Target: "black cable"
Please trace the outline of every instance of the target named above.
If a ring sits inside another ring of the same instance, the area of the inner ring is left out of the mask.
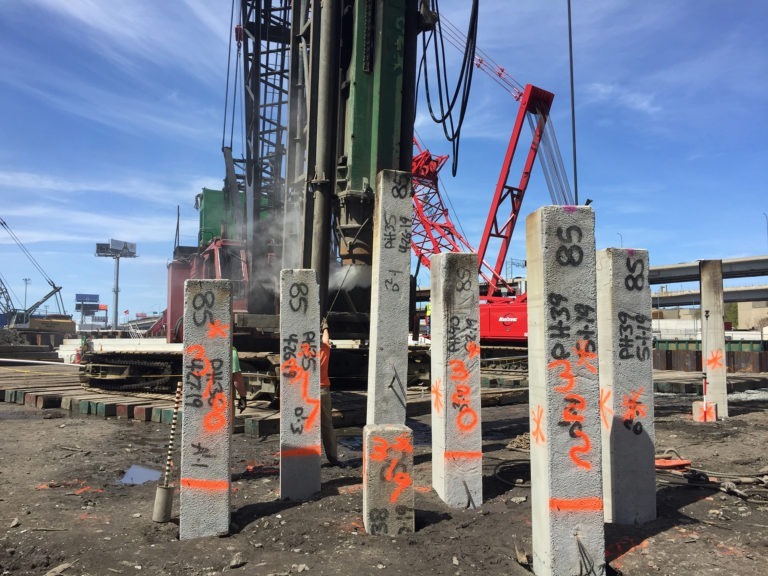
[[[453,94],[449,94],[445,49],[445,42],[439,16],[433,33],[422,37],[422,59],[419,66],[419,80],[423,69],[426,101],[430,115],[434,122],[441,124],[446,139],[452,143],[452,175],[457,173],[460,136],[469,99],[474,66],[477,35],[477,24],[478,0],[473,0],[465,48],[460,71]],[[432,92],[430,88],[426,55],[430,48],[431,43],[434,56],[434,72],[437,85],[437,101],[439,105],[439,115],[435,111]],[[432,9],[439,15],[439,0],[432,0]],[[454,120],[454,110],[458,102],[458,118]],[[447,34],[449,43],[453,43],[449,30]]]
[[[227,119],[227,115],[229,99],[229,89],[230,75],[231,61],[232,31],[232,27],[234,19],[235,0],[232,0],[229,30],[230,33],[229,38],[227,65],[226,84],[225,91],[225,104],[223,118],[222,141],[221,145],[223,150],[225,142]]]

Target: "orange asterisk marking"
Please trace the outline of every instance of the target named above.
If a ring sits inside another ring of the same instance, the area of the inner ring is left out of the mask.
[[[534,426],[533,430],[531,434],[537,444],[544,444],[546,440],[545,436],[541,428],[541,421],[543,417],[543,409],[539,404],[535,410],[531,410],[531,414],[533,421]]]
[[[218,319],[213,322],[208,324],[208,331],[207,336],[212,339],[218,337],[226,338],[229,325],[223,325]]]
[[[597,359],[597,353],[587,351],[588,341],[580,338],[577,343],[577,348],[571,348],[578,356],[577,365],[585,366],[588,370],[594,374],[598,373],[597,367],[589,363],[589,360]]]
[[[611,418],[613,414],[613,410],[608,405],[612,392],[610,389],[602,388],[600,390],[600,399],[599,404],[601,421],[606,429],[611,429]]]
[[[713,370],[723,367],[723,355],[721,350],[717,349],[712,352],[707,360],[707,367]]]
[[[466,348],[468,352],[469,359],[479,356],[480,352],[480,346],[475,341],[471,341],[467,343]]]
[[[439,415],[442,409],[444,404],[441,389],[440,390],[441,383],[441,379],[438,378],[432,385],[431,392],[434,397],[434,408]]]
[[[707,422],[712,422],[716,420],[715,415],[715,407],[713,403],[708,403],[701,406],[700,411],[700,421]]]
[[[395,438],[395,442],[391,446],[392,449],[403,453],[413,453],[413,446],[408,435],[404,433],[399,436]]]
[[[647,416],[647,408],[645,404],[639,400],[644,388],[642,387],[638,390],[632,390],[629,396],[625,395],[621,405],[627,409],[623,416],[623,421],[634,420],[635,418]]]

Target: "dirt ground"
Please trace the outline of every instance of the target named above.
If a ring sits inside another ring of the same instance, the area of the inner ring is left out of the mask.
[[[361,428],[340,429],[343,468],[323,466],[323,492],[310,502],[291,503],[278,500],[277,435],[259,439],[238,434],[234,437],[232,525],[229,537],[178,541],[178,494],[174,499],[173,522],[162,524],[151,522],[157,482],[126,483],[125,473],[133,465],[163,471],[169,430],[167,425],[126,420],[70,417],[58,409],[42,411],[0,402],[0,574],[102,575],[117,574],[187,575],[242,574],[375,575],[416,574],[455,575],[531,574],[519,561],[531,552],[530,483],[526,446],[528,423],[528,405],[484,408],[484,503],[478,511],[447,509],[429,487],[431,474],[429,416],[408,420],[415,437],[416,533],[394,537],[365,535],[362,522],[361,465]],[[726,493],[704,479],[658,474],[658,519],[643,526],[605,526],[608,574],[643,575],[723,574],[746,575],[768,574],[768,494],[765,484],[734,484],[735,493]],[[732,399],[730,419],[714,424],[695,424],[690,419],[691,396],[659,395],[656,399],[657,453],[672,448],[717,479],[758,479],[766,472],[768,436],[768,394],[741,393]]]

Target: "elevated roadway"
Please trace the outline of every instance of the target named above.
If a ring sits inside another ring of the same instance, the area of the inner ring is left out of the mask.
[[[693,290],[688,291],[665,292],[656,292],[652,293],[652,298],[653,306],[657,308],[679,306],[689,306],[700,305],[701,301],[701,297],[699,291]],[[736,302],[745,302],[768,301],[768,285],[762,285],[758,286],[734,287],[727,287],[723,289],[723,300],[725,303]]]
[[[651,266],[649,272],[649,284],[656,284],[677,283],[699,281],[699,261],[694,262],[657,266]],[[742,258],[722,259],[723,279],[768,276],[768,255]]]

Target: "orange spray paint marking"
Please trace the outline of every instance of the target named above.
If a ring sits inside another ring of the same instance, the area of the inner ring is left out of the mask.
[[[473,409],[466,405],[466,408],[460,411],[457,417],[457,425],[460,431],[467,432],[473,429],[476,425],[478,421],[478,415]]]
[[[404,452],[412,452],[412,445],[408,440],[406,435],[397,438],[391,446],[387,440],[381,437],[372,437],[373,447],[369,456],[371,460],[384,462],[387,459],[390,448],[394,451]],[[395,470],[399,462],[399,456],[392,459],[385,474],[385,480],[388,482],[394,482],[397,486],[390,497],[390,502],[395,503],[404,489],[412,485],[412,480],[410,476],[407,472],[400,472],[396,473]],[[405,450],[400,449],[402,446]]]
[[[390,503],[395,503],[404,489],[412,485],[412,480],[409,474],[404,472],[402,472],[395,474],[394,481],[397,487],[393,492],[390,498]]]
[[[457,426],[461,432],[467,432],[472,430],[476,425],[479,419],[475,410],[469,405],[471,389],[468,385],[463,384],[469,377],[469,373],[463,360],[456,359],[448,361],[451,368],[451,373],[450,380],[457,382],[463,382],[455,387],[455,391],[451,397],[453,407],[459,410],[456,418]]]
[[[214,376],[210,360],[207,357],[205,348],[201,345],[195,344],[190,346],[186,349],[186,353],[193,355],[194,360],[200,360],[203,364],[203,368],[197,371],[193,371],[192,374],[197,377],[208,376],[206,387],[203,393],[203,399],[209,399],[214,380]]]
[[[465,364],[463,360],[457,359],[449,360],[449,365],[451,369],[451,374],[450,379],[453,381],[458,381],[462,382],[466,381],[469,377],[469,373]]]
[[[302,399],[313,408],[311,410],[306,420],[306,429],[310,431],[316,422],[321,402],[319,398],[313,398],[309,396],[309,372],[299,365],[295,358],[290,358],[281,364],[281,370],[289,379],[289,385],[301,384],[302,390]]]
[[[575,430],[574,435],[583,440],[583,444],[580,446],[573,446],[569,451],[569,455],[574,464],[586,470],[591,470],[593,466],[589,462],[579,457],[578,454],[585,454],[590,452],[591,448],[591,442],[589,436],[581,430]]]
[[[712,422],[716,420],[715,413],[715,405],[712,403],[708,403],[700,407],[699,417],[698,421],[705,422]]]
[[[319,456],[321,453],[321,448],[319,444],[314,446],[301,447],[284,450],[282,452],[282,457],[316,456]]]
[[[203,428],[209,432],[216,432],[226,425],[227,418],[226,417],[227,403],[225,395],[223,392],[219,392],[214,395],[212,403],[211,410],[203,417]]]
[[[445,459],[468,459],[466,460],[481,459],[482,457],[482,451],[447,451],[443,454]]]
[[[480,347],[475,341],[471,341],[467,343],[466,348],[469,358],[471,359],[480,355]]]
[[[389,443],[386,439],[379,437],[372,437],[373,448],[370,455],[371,460],[378,461],[385,461],[389,447]]]
[[[225,480],[214,480],[190,478],[181,478],[180,483],[182,487],[196,490],[212,492],[225,491],[229,489],[229,483]]]
[[[208,328],[207,337],[211,339],[219,337],[223,338],[227,338],[227,333],[230,327],[229,325],[222,324],[218,319],[211,323],[208,324]]]
[[[396,438],[394,443],[392,444],[391,448],[402,453],[413,453],[413,446],[408,436],[404,433]]]
[[[586,497],[582,498],[550,498],[549,505],[550,510],[564,512],[591,512],[603,510],[603,503],[602,498],[596,497]]]
[[[721,350],[717,349],[712,352],[707,360],[707,364],[708,368],[714,370],[723,367],[723,355]]]
[[[591,441],[587,433],[580,429],[584,417],[576,411],[586,409],[586,401],[582,395],[569,393],[575,386],[576,377],[572,372],[572,366],[569,360],[560,359],[549,363],[548,368],[563,367],[558,377],[566,381],[565,386],[555,386],[555,390],[564,394],[566,400],[569,404],[563,411],[563,421],[572,423],[569,434],[582,440],[582,444],[572,447],[569,451],[569,455],[574,464],[587,470],[591,470],[591,464],[581,458],[579,454],[589,453],[591,449]],[[585,360],[592,358],[596,358],[596,354],[586,351],[587,341],[579,340],[578,347],[572,349],[580,355],[579,364],[583,363],[591,370],[597,370]]]
[[[542,425],[541,421],[543,417],[543,410],[542,406],[538,405],[535,410],[531,410],[531,414],[533,421],[534,426],[531,434],[537,444],[543,444],[546,442],[546,438],[542,430]]]
[[[91,486],[86,486],[84,487],[79,489],[75,491],[75,494],[78,495],[88,492],[95,492],[97,493],[104,492],[104,489],[96,489],[89,487]]]
[[[607,429],[611,429],[611,418],[613,414],[613,410],[608,405],[612,392],[610,389],[602,388],[600,390],[600,399],[599,403],[600,415],[603,426]]]
[[[566,385],[554,387],[554,390],[562,393],[566,393],[573,389],[575,385],[575,376],[572,372],[572,367],[570,361],[562,359],[553,361],[548,364],[548,370],[560,366],[565,367],[558,376],[558,377],[566,381]]]
[[[623,421],[629,421],[637,418],[646,416],[647,412],[647,407],[644,403],[640,401],[640,397],[644,390],[642,386],[638,391],[632,390],[630,396],[624,395],[622,405],[626,410],[623,416]]]
[[[390,465],[385,474],[385,480],[388,481],[392,481],[393,479],[394,470],[399,462],[399,458],[395,458],[391,461]]]
[[[309,358],[317,358],[317,351],[311,346],[309,342],[302,342],[300,345],[300,349],[297,353],[298,357]]]
[[[563,409],[562,416],[562,420],[569,423],[576,422],[584,422],[584,415],[579,413],[580,409],[582,412],[586,407],[586,401],[582,395],[570,393],[572,394],[566,394],[565,399],[569,404]]]
[[[572,349],[578,356],[577,366],[584,366],[595,375],[598,371],[597,367],[589,363],[589,360],[597,360],[597,354],[593,352],[590,352],[586,349],[588,345],[588,340],[579,339],[577,343],[577,347]]]
[[[441,384],[441,380],[439,377],[433,384],[431,388],[431,392],[434,398],[433,403],[436,413],[440,414],[444,405],[442,394],[440,388]]]

